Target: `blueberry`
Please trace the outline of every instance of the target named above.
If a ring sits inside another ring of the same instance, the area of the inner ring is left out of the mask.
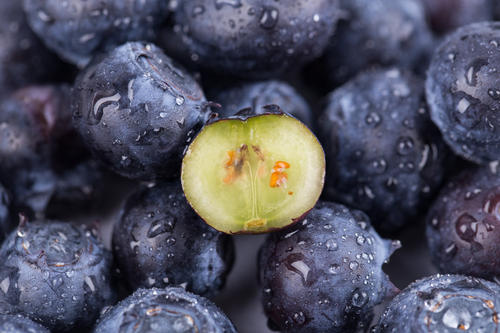
[[[213,296],[224,286],[226,276],[231,268],[233,256],[233,242],[231,237],[218,232],[207,225],[199,218],[186,201],[179,183],[164,183],[140,191],[129,198],[113,230],[113,245],[115,257],[124,278],[134,290],[140,287],[164,287],[170,285],[185,285],[186,289],[204,296]]]
[[[291,332],[345,332],[368,326],[373,315],[372,308],[394,293],[396,289],[382,270],[383,263],[387,261],[392,252],[399,247],[399,242],[392,242],[382,239],[371,226],[368,217],[360,211],[351,210],[339,204],[320,202],[309,214],[304,221],[288,229],[270,235],[261,249],[259,258],[260,268],[260,282],[262,286],[264,308],[270,322],[270,326],[282,331]]]
[[[462,331],[477,332],[495,332],[498,328],[498,304],[500,304],[500,285],[482,279],[456,275],[435,275],[414,282],[393,299],[383,314],[374,332],[378,333],[401,332],[458,332]]]
[[[482,22],[469,25],[461,28],[447,38],[439,47],[434,54],[428,72],[426,84],[426,92],[432,119],[440,129],[446,141],[455,153],[470,161],[482,164],[500,159],[500,119],[497,112],[500,107],[500,77],[497,73],[497,69],[500,65],[500,59],[497,55],[500,43],[500,23],[490,22]]]
[[[168,12],[167,7],[168,1],[160,0],[127,1],[115,0],[69,0],[62,4],[59,0],[24,0],[24,9],[31,28],[37,33],[47,46],[64,59],[81,67],[85,66],[97,52],[114,47],[127,41],[140,40],[152,40],[155,36],[155,29],[165,18]]]
[[[424,91],[422,82],[410,73],[394,69],[372,71],[360,75],[329,95],[327,107],[319,120],[320,134],[327,156],[327,192],[328,196],[366,212],[373,220],[374,225],[384,231],[394,231],[409,222],[422,212],[423,206],[432,196],[442,181],[446,148],[428,116],[424,100]]]
[[[130,296],[103,314],[93,333],[103,333],[112,332],[121,333],[144,332],[202,332],[225,333],[236,333],[236,330],[231,322],[221,310],[214,304],[207,299],[188,292],[181,288],[174,287],[163,289],[140,289]]]
[[[487,168],[478,168],[466,170],[454,178],[444,187],[428,214],[427,221],[427,237],[431,254],[434,262],[441,272],[448,273],[457,273],[476,276],[492,280],[496,278],[500,280],[500,259],[497,255],[500,251],[500,212],[500,178],[498,174],[492,172]]]
[[[6,234],[9,232],[10,228],[10,211],[9,213],[10,205],[10,199],[8,194],[5,188],[0,183],[0,245],[3,240]]]
[[[264,106],[271,105],[279,105],[282,110],[296,117],[311,128],[313,115],[311,110],[304,98],[291,86],[283,81],[271,80],[265,81],[243,84],[231,89],[223,90],[213,99],[223,107],[216,110],[221,118],[225,118],[234,115],[241,110],[250,107],[257,111],[257,113],[265,111]]]
[[[119,174],[130,178],[147,180],[164,177],[174,177],[179,174],[182,152],[194,133],[196,127],[202,124],[208,114],[204,94],[195,80],[154,45],[140,42],[130,42],[97,59],[80,74],[75,84],[73,99],[74,124],[90,148],[106,165]]]
[[[493,2],[497,0],[421,0],[424,6],[428,19],[433,30],[438,33],[442,34],[453,30],[457,28],[474,22],[487,21],[493,20]]]
[[[334,31],[339,13],[338,0],[326,0],[274,2],[259,0],[218,0],[214,1],[197,0],[195,1],[180,1],[174,16],[174,31],[178,33],[179,47],[185,50],[184,58],[193,63],[220,73],[232,74],[244,77],[269,77],[297,67],[319,56],[327,45],[329,37]]]
[[[46,82],[57,77],[53,74],[63,72],[67,69],[59,62],[57,57],[46,49],[43,44],[31,30],[28,26],[23,11],[21,1],[1,1],[0,6],[0,43],[1,47],[0,54],[0,96],[4,96],[11,91],[29,84]]]
[[[63,86],[31,86],[16,91],[2,101],[0,105],[0,171],[0,179],[12,194],[12,200],[16,210],[24,212],[28,214],[41,215],[48,209],[53,210],[53,206],[62,201],[72,206],[87,203],[94,193],[94,189],[101,177],[101,172],[98,165],[94,162],[89,160],[89,154],[84,151],[80,142],[72,137],[74,133],[71,122],[71,113],[69,109],[69,87]],[[74,193],[80,192],[80,196],[76,197]],[[66,161],[60,164],[61,159]]]
[[[412,69],[418,69],[426,59],[429,50],[433,44],[432,35],[426,23],[423,8],[418,0],[401,0],[397,1],[389,0],[342,0],[341,5],[345,13],[345,18],[339,22],[338,30],[332,38],[325,54],[326,71],[330,82],[336,85],[342,84],[363,70],[376,65],[389,66],[397,66]]]
[[[50,333],[50,331],[44,327],[39,324],[34,322],[27,318],[21,315],[16,315],[0,314],[0,332],[5,333]]]
[[[70,331],[91,326],[98,316],[101,309],[115,300],[115,293],[111,282],[112,256],[96,238],[91,231],[82,226],[75,226],[71,224],[53,221],[27,222],[22,221],[18,228],[6,240],[0,250],[0,257],[4,259],[0,264],[0,299],[2,298],[13,306],[17,307],[26,315],[50,329],[60,331]]]

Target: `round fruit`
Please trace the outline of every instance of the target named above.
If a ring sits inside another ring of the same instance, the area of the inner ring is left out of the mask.
[[[198,84],[183,68],[179,67],[157,47],[151,44],[139,42],[130,42],[119,47],[97,59],[79,74],[74,89],[73,119],[75,126],[91,149],[106,165],[119,174],[133,179],[150,180],[157,178],[174,177],[179,174],[182,152],[195,126],[201,126],[206,116],[206,104],[204,95]]]
[[[206,224],[199,218],[186,201],[179,183],[161,183],[152,188],[146,188],[132,195],[127,201],[119,219],[113,229],[113,247],[116,260],[124,279],[134,290],[140,287],[165,287],[171,285],[182,285],[188,290],[203,296],[214,296],[224,286],[226,277],[230,270],[234,257],[234,247],[232,238],[215,230]]]
[[[236,329],[228,318],[217,306],[207,299],[188,292],[181,288],[170,287],[165,289],[140,289],[118,304],[106,310],[96,326],[94,333],[107,333],[111,332],[122,333],[145,332],[163,332],[236,333]]]
[[[205,126],[188,148],[183,161],[181,178],[184,191],[189,202],[202,219],[217,230],[228,233],[260,233],[282,228],[300,220],[314,206],[320,195],[324,184],[325,160],[323,149],[309,129],[299,121],[281,112],[276,106],[265,109],[270,113],[243,115],[215,121]],[[245,110],[251,112],[255,110]]]
[[[184,59],[214,71],[228,73],[244,77],[252,76],[267,77],[292,69],[319,56],[327,45],[329,38],[334,31],[339,14],[338,0],[290,0],[286,1],[246,0],[216,1],[197,0],[195,1],[180,1],[174,16],[175,24],[174,29],[179,35],[179,43],[175,47],[185,49]]]
[[[320,201],[303,222],[285,230],[271,234],[261,249],[259,258],[260,280],[263,291],[263,302],[270,326],[284,332],[354,332],[358,328],[367,327],[373,315],[374,306],[391,296],[397,291],[382,270],[382,265],[399,246],[399,242],[382,239],[371,226],[368,217],[360,211],[350,210],[342,205]]]
[[[445,140],[455,153],[472,162],[483,164],[500,159],[500,76],[497,71],[500,66],[499,48],[500,42],[500,22],[484,22],[469,25],[461,28],[447,38],[439,47],[435,53],[428,71],[426,86],[427,99],[431,112],[432,119],[440,129]]]
[[[492,172],[489,168],[477,168],[471,170],[467,170],[451,180],[443,189],[428,214],[427,221],[427,237],[430,250],[434,262],[443,273],[456,273],[476,276],[492,280],[496,279],[500,280],[500,219],[500,175]]]
[[[416,281],[405,289],[391,301],[374,330],[375,333],[414,332],[486,332],[498,332],[499,320],[498,316],[500,300],[500,288],[498,284],[477,278],[455,275],[436,275]]]

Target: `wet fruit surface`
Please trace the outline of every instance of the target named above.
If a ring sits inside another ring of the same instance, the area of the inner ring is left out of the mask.
[[[279,105],[282,110],[299,119],[310,128],[312,128],[313,113],[302,96],[291,86],[284,81],[270,80],[244,84],[230,89],[224,90],[212,99],[222,106],[215,110],[221,118],[232,116],[241,110],[250,107],[259,112],[265,111],[264,106],[271,105]]]
[[[181,178],[184,191],[189,202],[202,219],[216,229],[228,233],[259,233],[281,228],[298,220],[315,205],[322,190],[325,168],[324,154],[321,145],[307,127],[290,116],[278,112],[274,114],[266,114],[248,117],[242,116],[216,121],[206,126],[194,140],[187,150],[183,161]]]
[[[500,288],[498,284],[477,278],[468,277],[459,275],[436,275],[419,280],[409,286],[393,299],[385,311],[374,331],[378,333],[393,332],[441,332],[445,333],[458,332],[497,332],[499,328],[499,320]]]
[[[227,317],[209,300],[188,292],[181,288],[170,287],[165,289],[140,289],[130,296],[112,308],[107,310],[100,319],[94,332],[99,333],[115,332],[120,333],[147,332],[182,332],[191,333],[202,332],[225,333],[236,333],[236,329]]]
[[[21,315],[14,315],[0,314],[0,332],[7,333],[50,333],[49,330],[25,317]]]
[[[500,78],[498,71],[500,60],[498,56],[500,41],[500,23],[490,22],[484,22],[471,25],[458,29],[443,42],[434,54],[428,73],[426,84],[426,93],[432,118],[443,134],[444,138],[455,153],[472,162],[484,164],[500,159],[500,119],[497,114],[500,106]]]
[[[327,107],[319,120],[320,138],[325,147],[327,158],[327,195],[336,200],[365,211],[373,220],[374,225],[382,230],[391,231],[400,228],[413,220],[440,185],[444,171],[443,164],[446,154],[446,148],[437,130],[432,126],[424,101],[423,83],[408,72],[397,69],[371,71],[362,74],[329,95]]]
[[[498,255],[500,251],[500,175],[486,167],[467,170],[455,177],[444,187],[427,216],[427,237],[431,254],[435,263],[443,273],[457,273],[477,276],[492,280],[500,280],[500,259]]]
[[[10,199],[7,192],[5,188],[0,184],[0,243],[2,242],[5,236],[8,232],[10,229],[10,218],[11,218],[9,210],[10,203]]]
[[[270,235],[260,252],[259,260],[264,309],[269,319],[269,325],[281,331],[294,332],[345,332],[367,327],[373,315],[373,307],[392,295],[396,289],[382,270],[382,265],[399,246],[399,242],[392,242],[382,239],[371,226],[368,218],[364,213],[333,203],[319,202],[303,221],[292,227]]]
[[[371,67],[384,66],[396,66],[409,69],[419,68],[426,59],[432,48],[432,36],[426,24],[424,13],[420,0],[401,0],[397,1],[389,0],[341,0],[341,6],[344,11],[343,19],[339,21],[338,30],[331,39],[324,56],[326,64],[326,74],[332,84],[337,85],[344,83],[360,72]]]
[[[174,177],[179,174],[182,151],[194,133],[193,127],[201,125],[205,118],[205,99],[201,88],[185,70],[179,67],[158,48],[151,44],[134,42],[122,45],[89,65],[80,75],[75,84],[73,99],[74,124],[92,151],[110,168],[121,175],[135,179],[149,180],[157,178]]]
[[[46,45],[57,53],[62,58],[81,67],[85,66],[96,54],[130,40],[152,40],[155,35],[153,28],[161,23],[167,14],[167,1],[155,0],[127,1],[115,0],[67,0],[62,3],[58,0],[24,0],[24,9],[30,26],[43,40]]]
[[[230,236],[218,232],[206,224],[199,218],[186,201],[179,183],[162,183],[150,189],[145,189],[135,194],[129,198],[123,210],[120,218],[114,226],[113,237],[113,243],[114,253],[123,278],[134,290],[140,287],[163,287],[171,285],[182,285],[188,290],[203,296],[213,296],[223,287],[227,275],[231,267],[234,256],[233,249],[233,242]]]
[[[339,13],[338,0],[320,0],[273,2],[258,0],[225,0],[209,1],[198,0],[194,1],[180,1],[176,10],[174,31],[178,33],[181,45],[176,48],[185,48],[184,60],[213,70],[245,77],[269,77],[293,68],[320,55],[326,46],[330,35],[334,32]]]
[[[0,263],[0,298],[19,310],[33,320],[58,331],[71,331],[77,328],[87,328],[92,326],[103,307],[112,303],[115,298],[115,291],[111,282],[112,256],[95,237],[91,231],[82,226],[78,227],[68,223],[47,221],[29,223],[22,221],[17,230],[13,231],[3,244],[0,255],[5,260]]]

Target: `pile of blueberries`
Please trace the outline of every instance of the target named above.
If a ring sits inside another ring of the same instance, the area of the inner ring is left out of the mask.
[[[212,301],[224,286],[235,259],[233,238],[206,225],[186,200],[180,180],[181,161],[189,143],[214,116],[230,117],[246,107],[257,113],[273,104],[307,125],[317,135],[325,151],[327,166],[324,191],[319,202],[304,218],[286,229],[270,232],[256,259],[237,252],[238,260],[250,260],[257,266],[262,304],[270,329],[285,332],[498,332],[500,328],[500,26],[500,0],[0,0],[0,253],[0,332],[237,332],[235,325]],[[394,251],[406,244],[395,241],[404,229],[421,224],[433,262],[441,273],[418,280],[401,291],[394,286],[382,268]],[[105,247],[100,239],[101,226],[76,223],[77,218],[121,189],[116,184],[127,180],[138,188],[123,204],[112,233],[112,250]],[[252,332],[252,327],[240,327],[242,332]]]

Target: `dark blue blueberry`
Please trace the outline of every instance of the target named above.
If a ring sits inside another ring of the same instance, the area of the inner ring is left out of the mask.
[[[500,159],[500,119],[498,110],[500,109],[500,77],[496,71],[500,66],[500,59],[497,55],[500,49],[500,22],[484,22],[469,25],[461,28],[447,38],[439,47],[433,56],[427,77],[426,86],[426,93],[432,119],[440,129],[446,141],[455,153],[470,161],[483,164]]]
[[[202,296],[214,296],[223,286],[227,275],[232,265],[234,244],[231,237],[221,233],[210,227],[199,218],[186,201],[179,183],[164,183],[140,191],[129,198],[113,230],[113,245],[115,257],[123,277],[134,290],[140,287],[163,287],[171,285],[184,285],[186,289]]]
[[[327,194],[334,199],[364,211],[372,218],[374,225],[382,230],[391,231],[398,229],[419,215],[440,185],[443,177],[446,147],[441,138],[438,130],[433,127],[425,105],[423,83],[408,72],[397,69],[371,71],[360,75],[329,95],[327,107],[319,120],[320,138],[324,145],[327,158]]]
[[[399,246],[399,242],[382,239],[371,226],[368,217],[360,211],[350,210],[344,206],[332,203],[320,202],[309,214],[304,221],[290,228],[270,235],[260,252],[260,282],[262,286],[264,308],[269,320],[269,325],[277,330],[289,332],[353,332],[357,329],[366,328],[373,316],[373,307],[394,294],[396,289],[382,270],[382,266]]]
[[[430,252],[434,262],[441,272],[465,274],[500,281],[500,223],[500,176],[494,166],[490,169],[486,168],[467,169],[452,179],[443,189],[430,210],[427,219],[427,236]]]
[[[53,50],[64,59],[83,68],[97,52],[109,49],[128,41],[141,40],[152,40],[155,35],[155,29],[165,18],[168,12],[167,7],[168,1],[160,0],[125,1],[119,0],[68,0],[64,2],[57,0],[24,0],[24,8],[29,24],[49,48]]]
[[[14,306],[27,316],[52,330],[69,331],[90,327],[94,323],[103,307],[112,303],[115,299],[115,292],[111,281],[112,255],[90,231],[84,227],[61,222],[45,221],[31,223],[22,221],[18,228],[6,239],[0,251],[0,298]]]
[[[453,30],[457,28],[471,23],[485,21],[493,20],[493,3],[499,1],[495,0],[419,0],[423,3],[430,25],[435,32],[442,34]]]
[[[109,167],[116,172],[129,178],[146,180],[165,177],[174,177],[179,174],[183,150],[194,134],[195,128],[203,123],[209,113],[203,92],[197,83],[185,70],[178,66],[158,48],[154,45],[140,42],[134,42],[122,45],[91,63],[79,76],[75,84],[73,96],[73,118],[75,126],[93,152]]]
[[[338,0],[324,0],[272,2],[261,0],[197,0],[195,1],[180,1],[175,12],[173,30],[177,32],[180,45],[174,45],[178,50],[179,46],[185,53],[183,59],[190,63],[221,73],[237,75],[243,77],[269,77],[285,71],[295,69],[320,55],[326,46],[330,37],[334,31],[339,14]]]
[[[5,333],[50,333],[50,331],[44,327],[39,324],[34,322],[27,318],[21,315],[16,315],[0,314],[0,332]]]
[[[450,332],[497,332],[499,323],[498,315],[500,300],[500,285],[482,279],[456,275],[436,275],[416,281],[405,289],[391,301],[374,330],[375,333],[429,332],[452,333]]]
[[[341,0],[341,7],[345,12],[343,20],[339,21],[338,30],[332,38],[325,54],[326,72],[330,82],[336,85],[342,84],[360,72],[374,66],[396,66],[413,69],[420,67],[425,60],[433,44],[432,35],[426,23],[423,8],[419,0]]]
[[[58,206],[75,207],[89,202],[102,175],[98,165],[89,159],[89,154],[83,147],[78,137],[76,139],[71,123],[71,113],[69,109],[69,88],[65,86],[31,86],[16,91],[2,101],[0,105],[0,179],[11,193],[14,209],[32,215],[41,215],[48,210],[53,212]]]
[[[8,194],[5,188],[0,184],[0,245],[3,240],[5,236],[10,230],[11,223],[10,222],[11,215],[10,214],[10,199]]]
[[[46,49],[43,44],[31,30],[27,24],[22,7],[22,1],[0,1],[0,96],[4,96],[11,91],[29,84],[46,82],[57,78],[58,74],[68,70],[60,62],[57,57]]]
[[[148,332],[179,332],[194,333],[198,332],[225,333],[236,333],[236,330],[231,322],[218,307],[207,299],[188,292],[181,288],[174,287],[163,289],[140,289],[130,296],[105,312],[95,328],[94,333],[106,333],[110,332],[121,333]]]
[[[264,106],[271,105],[278,105],[284,111],[299,119],[310,127],[312,126],[312,111],[304,99],[293,87],[286,83],[281,81],[271,80],[273,81],[265,81],[243,84],[231,89],[225,90],[215,96],[213,100],[223,106],[215,111],[223,118],[232,116],[241,110],[250,107],[259,112],[265,112]]]

